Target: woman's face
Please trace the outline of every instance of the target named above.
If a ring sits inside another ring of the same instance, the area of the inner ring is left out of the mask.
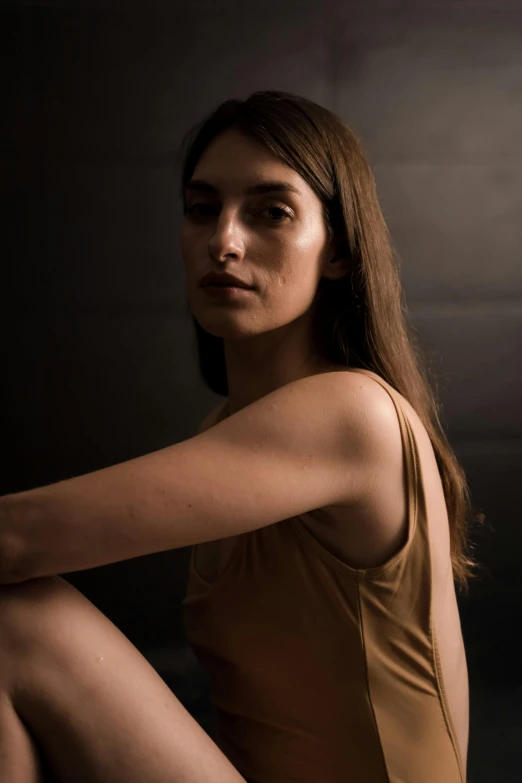
[[[204,152],[185,191],[186,212],[181,230],[180,247],[187,280],[190,308],[195,318],[208,333],[228,339],[252,336],[288,325],[308,312],[314,299],[319,281],[333,252],[322,213],[322,202],[296,171],[280,162],[267,150],[231,128],[215,139]],[[211,296],[200,285],[200,279],[210,271],[229,272],[255,287],[232,298]],[[267,182],[285,182],[294,190],[247,194],[247,188]],[[211,186],[213,190],[190,186],[196,180]]]

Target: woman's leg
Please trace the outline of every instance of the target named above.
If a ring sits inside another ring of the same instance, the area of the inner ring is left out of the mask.
[[[58,781],[67,783],[241,783],[245,781],[210,738],[190,715],[155,671],[121,632],[74,587],[58,576],[0,587],[0,779],[17,783],[35,783],[39,780],[33,744],[23,726],[27,726],[45,755]]]
[[[2,692],[0,696],[0,780],[12,783],[44,783],[42,764],[36,747],[29,733],[19,717],[6,693]]]

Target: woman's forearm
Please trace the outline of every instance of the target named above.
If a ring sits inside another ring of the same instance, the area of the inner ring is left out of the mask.
[[[27,580],[29,571],[28,552],[24,544],[23,530],[34,525],[37,508],[30,492],[21,492],[0,497],[0,584],[18,583]]]
[[[16,583],[44,576],[52,576],[74,570],[82,570],[97,564],[97,551],[107,548],[109,537],[105,533],[115,511],[111,496],[110,477],[112,473],[111,468],[0,498],[0,584]],[[124,505],[119,494],[120,505],[117,514],[124,515]]]
[[[123,464],[109,468],[0,498],[0,584],[15,583],[43,576],[51,576],[76,570],[82,570],[99,564],[101,553],[115,548],[114,555],[107,558],[106,562],[118,561],[118,545],[109,531],[116,528],[115,518],[121,521],[126,517],[125,486],[131,481]],[[120,527],[118,531],[120,540],[125,537]]]
[[[87,569],[191,543],[179,538],[185,535],[185,507],[200,495],[181,468],[191,472],[185,449],[177,456],[180,447],[176,445],[142,457],[48,485],[0,498],[0,585]],[[177,536],[175,520],[182,528]]]

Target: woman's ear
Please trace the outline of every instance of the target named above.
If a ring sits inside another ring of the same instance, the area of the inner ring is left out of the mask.
[[[323,277],[332,280],[336,280],[345,276],[349,270],[349,260],[345,258],[339,257],[336,253],[328,262],[323,271]]]

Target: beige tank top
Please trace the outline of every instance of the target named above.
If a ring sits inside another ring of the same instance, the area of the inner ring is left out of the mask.
[[[320,544],[302,520],[307,516],[291,518],[239,536],[232,556],[224,572],[210,584],[196,572],[193,546],[187,591],[183,603],[185,635],[211,682],[211,700],[218,716],[214,740],[248,783],[465,783],[467,743],[467,670],[449,556],[449,531],[441,484],[426,489],[423,479],[423,459],[428,459],[425,443],[422,457],[402,396],[373,371],[355,369],[374,378],[391,395],[399,418],[407,479],[408,539],[398,552],[377,568],[353,569]]]

